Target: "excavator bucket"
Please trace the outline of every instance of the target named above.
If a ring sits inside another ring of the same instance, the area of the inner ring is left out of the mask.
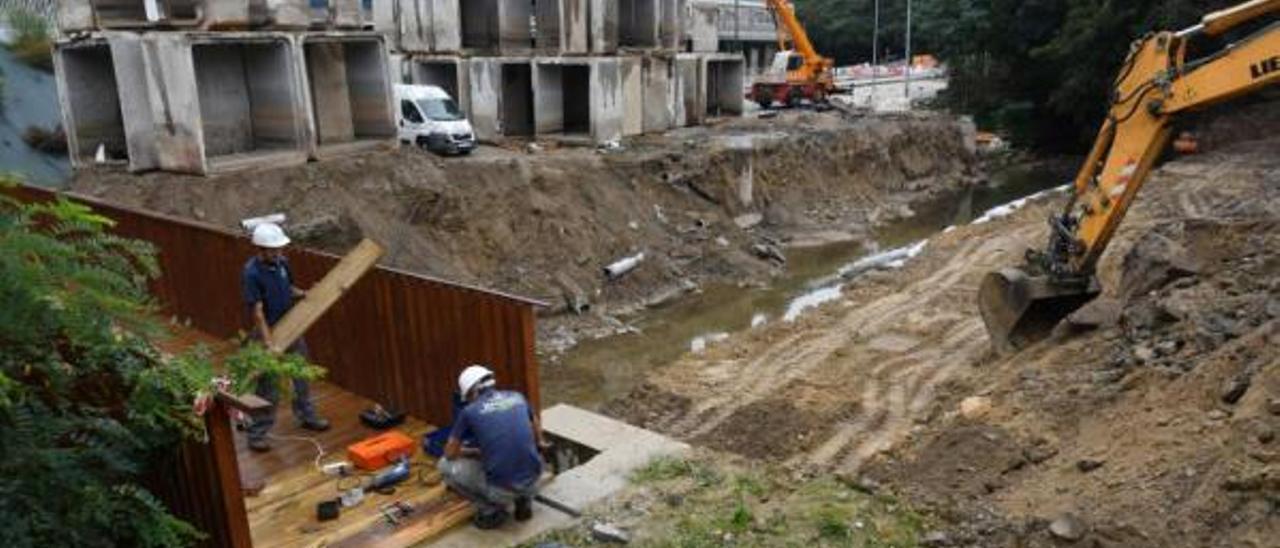
[[[979,305],[982,317],[995,349],[1001,353],[1008,353],[1046,337],[1058,322],[1096,297],[1101,292],[1095,277],[1085,283],[1073,284],[1058,283],[1045,276],[1033,276],[1018,268],[1007,268],[988,273],[982,282],[979,292]]]

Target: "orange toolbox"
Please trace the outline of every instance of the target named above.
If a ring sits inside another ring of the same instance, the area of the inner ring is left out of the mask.
[[[348,459],[357,467],[364,470],[376,470],[387,466],[398,459],[411,457],[414,447],[414,443],[412,439],[401,432],[392,430],[348,446]]]

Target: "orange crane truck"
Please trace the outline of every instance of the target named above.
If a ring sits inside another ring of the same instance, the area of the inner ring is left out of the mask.
[[[825,103],[828,96],[837,91],[833,71],[834,63],[832,59],[824,57],[815,50],[804,28],[796,16],[792,4],[787,0],[768,0],[768,4],[777,24],[779,48],[768,71],[754,81],[749,98],[764,108],[769,108],[776,104],[793,107],[798,106],[803,99],[815,104]]]

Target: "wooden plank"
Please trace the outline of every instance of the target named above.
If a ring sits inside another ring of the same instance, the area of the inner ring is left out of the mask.
[[[246,413],[250,413],[269,408],[272,404],[268,401],[254,394],[249,394],[235,395],[222,391],[218,391],[214,396],[218,401],[223,404]]]
[[[425,507],[420,507],[396,527],[384,522],[376,524],[333,545],[334,548],[398,548],[415,545],[433,539],[448,530],[469,520],[475,513],[474,505],[454,493],[450,492],[438,501]]]
[[[364,239],[349,253],[322,279],[309,290],[306,297],[289,310],[272,329],[272,335],[269,347],[273,352],[282,353],[302,336],[311,325],[334,304],[368,271],[385,252],[384,248],[372,240]]]
[[[224,407],[215,400],[206,417],[206,425],[209,437],[208,446],[213,462],[214,474],[218,487],[218,493],[221,497],[220,503],[222,507],[227,544],[228,548],[252,548],[251,533],[244,501],[229,415]]]

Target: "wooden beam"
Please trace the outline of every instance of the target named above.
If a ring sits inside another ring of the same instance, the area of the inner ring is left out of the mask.
[[[385,252],[384,248],[372,240],[364,239],[349,253],[321,280],[308,291],[305,298],[290,309],[273,327],[268,348],[274,353],[283,353],[293,344],[370,269]]]
[[[272,404],[268,401],[254,394],[249,394],[235,395],[225,392],[219,391],[215,393],[215,399],[219,402],[230,407],[246,413],[250,413],[269,408]]]

